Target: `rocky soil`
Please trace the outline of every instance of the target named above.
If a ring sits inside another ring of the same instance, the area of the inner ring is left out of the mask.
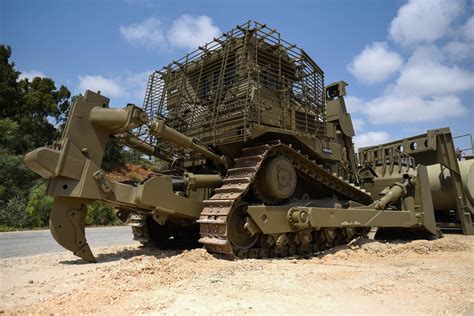
[[[189,251],[164,251],[136,246],[119,246],[92,249],[98,256],[99,264],[88,264],[68,253],[62,253],[1,260],[0,313],[9,314],[73,314],[153,314],[158,313],[183,314],[299,314],[303,313],[320,314],[435,314],[474,315],[474,236],[448,235],[444,238],[433,241],[392,242],[388,243],[370,240],[357,240],[348,246],[340,247],[310,258],[299,258],[258,260],[252,259],[229,261],[209,255],[203,248]]]

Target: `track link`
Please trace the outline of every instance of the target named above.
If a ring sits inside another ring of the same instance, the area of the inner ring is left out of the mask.
[[[373,201],[371,197],[351,184],[328,173],[321,167],[291,147],[278,141],[270,143],[244,148],[241,157],[235,159],[234,168],[230,169],[220,188],[215,189],[215,194],[203,202],[204,206],[199,221],[201,238],[199,240],[209,252],[231,256],[256,258],[277,256],[284,257],[298,254],[303,255],[323,250],[339,244],[347,243],[354,237],[365,235],[366,229],[327,229],[313,230],[301,238],[298,233],[291,233],[290,240],[276,249],[274,245],[265,246],[264,239],[259,244],[264,244],[250,249],[239,249],[231,244],[228,238],[227,229],[228,216],[233,207],[248,193],[253,184],[260,169],[267,158],[276,154],[281,154],[290,159],[297,170],[305,174],[315,182],[326,187],[337,195],[364,204],[369,204]],[[306,242],[292,242],[303,238]],[[264,235],[260,238],[275,238]]]

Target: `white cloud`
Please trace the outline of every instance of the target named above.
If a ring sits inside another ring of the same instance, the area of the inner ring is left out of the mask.
[[[451,31],[451,24],[456,17],[463,13],[463,0],[410,0],[407,4],[403,5],[398,11],[397,16],[392,20],[389,31],[391,39],[400,44],[410,46],[419,43],[429,43],[433,42],[447,34]]]
[[[355,132],[357,135],[360,132],[364,131],[365,127],[365,121],[363,119],[357,118],[352,118],[352,121]]]
[[[118,81],[124,88],[127,93],[127,96],[132,99],[130,102],[134,102],[139,105],[141,105],[144,99],[147,85],[149,76],[153,71],[148,71],[137,73],[129,74]]]
[[[111,98],[126,98],[128,102],[141,105],[144,98],[149,74],[153,71],[144,71],[146,72],[134,73],[129,73],[119,76],[112,76],[106,77],[99,75],[91,75],[79,76],[79,84],[76,90],[80,93],[84,93],[85,90],[98,91],[100,90],[102,95]]]
[[[215,25],[210,17],[206,16],[194,16],[185,14],[172,21],[169,27],[164,26],[160,20],[153,18],[146,19],[142,22],[120,27],[120,32],[125,39],[132,44],[150,48],[160,47],[165,48],[175,47],[179,48],[194,49],[211,41],[214,37],[218,37],[222,31]]]
[[[443,56],[440,50],[433,46],[417,48],[408,62],[402,69],[401,73],[394,86],[389,89],[398,94],[416,96],[424,96],[443,95],[465,91],[474,88],[474,74],[466,70],[460,68],[455,65],[451,67],[445,65],[441,63]]]
[[[364,113],[364,108],[366,104],[366,102],[362,99],[355,96],[346,96],[345,98],[345,102],[347,109],[349,113]]]
[[[461,61],[466,58],[474,56],[474,43],[469,43],[458,41],[449,41],[443,48],[443,50],[449,60],[452,61],[456,62],[457,61]]]
[[[470,41],[474,41],[474,16],[471,16],[462,27],[461,30],[463,36],[466,40]]]
[[[369,84],[385,81],[388,77],[399,69],[403,65],[403,60],[399,54],[389,49],[386,42],[375,42],[370,46],[366,46],[362,52],[354,58],[352,62],[346,68],[360,81]]]
[[[361,113],[367,115],[372,124],[400,123],[421,122],[426,122],[439,120],[450,117],[458,117],[466,115],[468,111],[463,105],[459,97],[450,95],[450,96],[423,98],[416,96],[408,96],[392,95],[388,94],[371,100],[366,102],[356,97],[358,104],[351,109],[356,113]]]
[[[163,29],[160,21],[154,18],[149,18],[139,23],[132,24],[128,26],[120,26],[120,32],[125,39],[130,43],[146,47],[158,47],[165,44],[165,37]]]
[[[191,49],[195,49],[199,46],[203,45],[208,42],[212,41],[214,37],[219,37],[221,31],[213,22],[211,18],[207,16],[199,16],[184,15],[173,21],[167,35],[169,41],[173,46]]]
[[[460,62],[467,58],[471,58],[474,57],[474,16],[471,16],[457,29],[451,34],[451,38],[447,42],[442,48],[443,53],[444,53],[449,61],[454,62]]]
[[[35,78],[35,77],[39,77],[44,78],[45,76],[45,74],[39,71],[35,70],[30,70],[32,71],[27,71],[23,72],[19,75],[19,79],[21,80],[27,78],[31,80]]]
[[[104,95],[108,97],[122,97],[125,93],[124,91],[116,81],[115,79],[106,78],[102,76],[98,75],[86,75],[84,76],[79,76],[79,85],[78,89],[82,92],[86,90],[90,90],[95,92],[100,91]]]
[[[390,140],[390,136],[387,132],[383,131],[372,131],[363,134],[357,135],[354,138],[354,142],[356,150],[357,152],[359,148],[360,148],[373,145],[376,145],[388,142]]]
[[[385,80],[394,72],[399,72],[398,77],[385,86],[382,94],[377,97],[365,100],[354,96],[346,97],[346,104],[349,112],[354,113],[361,122],[354,122],[354,126],[362,125],[365,133],[356,136],[354,140],[357,147],[367,146],[389,141],[389,134],[383,131],[373,131],[372,126],[383,124],[384,128],[392,128],[404,124],[440,121],[450,118],[461,117],[471,114],[472,109],[464,105],[458,94],[468,91],[472,92],[474,88],[474,72],[468,67],[462,67],[463,60],[474,57],[474,17],[470,16],[467,21],[460,20],[462,15],[468,9],[463,0],[409,0],[407,4],[403,5],[390,25],[389,36],[393,44],[401,44],[404,50],[397,50],[411,55],[404,64],[398,52],[388,50],[386,42],[376,43],[366,47],[348,66],[348,70],[362,82],[370,80],[377,82]],[[389,61],[389,58],[380,58],[387,52],[391,54],[394,62],[380,65],[377,60]],[[397,64],[395,56],[401,59]]]

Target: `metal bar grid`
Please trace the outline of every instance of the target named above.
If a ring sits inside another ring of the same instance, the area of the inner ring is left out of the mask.
[[[302,49],[281,39],[280,33],[256,21],[249,21],[235,28],[160,70],[153,73],[150,77],[143,107],[151,119],[164,118],[169,126],[189,136],[194,137],[211,146],[249,140],[248,129],[260,125],[268,126],[273,129],[318,138],[324,138],[326,134],[325,109],[323,94],[324,81],[323,72],[317,65]]]
[[[367,150],[359,151],[358,156],[359,163],[363,166],[369,166],[375,169],[376,166],[381,166],[382,168],[381,173],[384,177],[386,173],[391,174],[395,171],[399,173],[404,172],[408,172],[409,168],[415,169],[416,166],[414,158],[409,155],[402,152],[399,147],[391,146],[385,146],[381,146]]]

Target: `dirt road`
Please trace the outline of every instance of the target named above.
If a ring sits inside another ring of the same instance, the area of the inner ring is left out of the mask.
[[[135,245],[93,249],[99,256],[99,264],[87,264],[69,254],[53,254],[0,260],[2,268],[0,310],[4,313],[76,313],[129,314],[133,313],[210,314],[230,313],[235,314],[335,314],[375,313],[380,314],[461,314],[474,315],[474,236],[449,235],[442,239],[433,241],[415,241],[407,243],[387,243],[365,240],[307,259],[236,260],[232,261],[215,258],[202,249],[181,252],[142,249]]]

